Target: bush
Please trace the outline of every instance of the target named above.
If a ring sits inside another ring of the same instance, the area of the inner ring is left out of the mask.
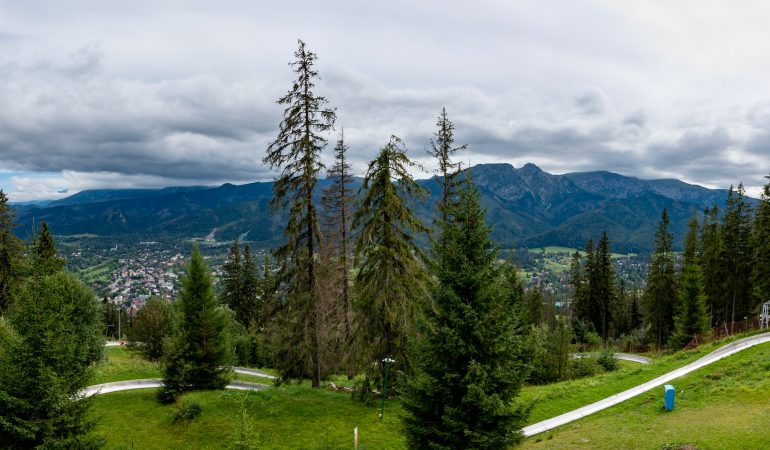
[[[202,409],[202,405],[196,400],[186,400],[182,401],[180,405],[172,410],[172,420],[175,424],[181,421],[186,421],[194,419],[201,415]]]
[[[616,371],[619,367],[619,362],[617,357],[615,353],[611,349],[607,348],[602,351],[599,356],[597,361],[599,365],[607,371]]]
[[[176,402],[178,393],[177,391],[164,386],[162,386],[157,392],[156,396],[158,400],[161,404],[170,404]]]
[[[570,366],[570,373],[572,378],[580,378],[592,376],[596,374],[597,370],[597,362],[592,358],[583,357],[579,358],[571,359]]]
[[[263,367],[267,365],[261,336],[257,331],[249,330],[250,331],[238,335],[234,338],[235,356],[235,364],[244,366]]]

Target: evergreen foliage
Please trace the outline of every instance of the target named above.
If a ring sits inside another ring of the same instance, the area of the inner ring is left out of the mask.
[[[717,326],[724,318],[722,303],[722,288],[723,276],[720,259],[722,253],[721,249],[722,243],[719,219],[719,207],[715,204],[713,208],[706,208],[704,212],[699,241],[700,251],[700,256],[699,260],[702,274],[707,304],[707,312],[711,318],[711,326]]]
[[[506,449],[522,440],[521,429],[528,411],[514,401],[529,370],[523,337],[513,305],[504,271],[497,263],[497,249],[489,239],[489,230],[478,202],[478,193],[472,186],[461,193],[459,203],[452,211],[452,219],[442,225],[443,244],[437,247],[436,284],[433,289],[434,307],[426,310],[420,325],[422,337],[412,341],[415,347],[415,375],[408,380],[401,402],[406,412],[404,420],[409,448],[456,449]]]
[[[41,276],[50,275],[63,269],[65,261],[57,256],[57,252],[53,236],[50,231],[46,222],[42,222],[40,228],[33,241],[30,253],[31,267],[33,276]]]
[[[348,148],[344,140],[344,130],[341,130],[335,149],[335,161],[333,165],[327,172],[327,178],[333,182],[323,192],[322,201],[325,223],[324,235],[328,252],[326,256],[329,281],[338,287],[338,299],[331,299],[329,309],[340,313],[332,316],[333,321],[341,321],[344,328],[341,340],[347,345],[352,341],[352,306],[350,290],[350,265],[349,261],[350,243],[351,205],[353,201],[353,193],[350,185],[352,181],[350,164],[346,161],[346,153]],[[342,305],[334,305],[338,300]]]
[[[428,153],[437,159],[438,165],[437,175],[441,177],[442,196],[438,204],[438,208],[441,215],[441,220],[445,222],[448,220],[448,213],[452,207],[452,202],[457,196],[457,189],[461,182],[458,175],[461,173],[461,164],[457,162],[452,161],[452,155],[458,151],[465,150],[466,146],[453,147],[454,143],[454,125],[448,118],[444,107],[438,118],[436,123],[437,129],[431,142],[431,149]]]
[[[100,437],[88,434],[93,424],[88,412],[90,400],[79,397],[79,392],[90,384],[91,364],[100,359],[103,351],[101,311],[94,294],[73,275],[61,271],[51,275],[34,277],[21,290],[14,305],[6,316],[11,331],[0,338],[0,442],[3,448],[19,449],[36,448],[99,448],[101,441]]]
[[[648,274],[647,283],[643,298],[646,322],[650,324],[651,333],[659,347],[666,343],[674,327],[674,315],[676,311],[677,299],[677,293],[674,269],[674,257],[672,243],[673,238],[669,230],[669,217],[667,209],[663,209],[658,229],[655,236],[655,251],[652,256]]]
[[[332,128],[336,116],[334,110],[327,108],[328,99],[314,94],[315,80],[320,77],[314,67],[317,58],[315,54],[307,50],[303,41],[299,40],[294,62],[290,64],[297,76],[290,91],[278,100],[279,104],[286,105],[278,136],[269,146],[263,162],[273,168],[280,167],[281,173],[273,185],[274,198],[272,204],[275,209],[288,208],[289,216],[285,231],[286,243],[276,250],[275,255],[280,264],[279,280],[286,292],[286,297],[278,305],[280,309],[277,325],[281,335],[276,364],[283,379],[302,378],[309,374],[314,387],[320,386],[321,368],[317,318],[319,298],[316,280],[316,255],[320,239],[320,230],[316,208],[313,202],[319,172],[324,168],[319,156],[327,141],[322,134]]]
[[[722,295],[717,314],[723,322],[735,322],[736,318],[740,320],[753,309],[751,282],[751,265],[753,255],[751,249],[751,232],[752,218],[751,206],[746,199],[743,187],[740,183],[737,189],[730,188],[721,233],[722,240],[721,244],[720,265],[723,283],[721,291]]]
[[[179,319],[177,328],[164,347],[164,369],[163,386],[159,393],[159,397],[162,401],[174,399],[178,394],[192,390],[223,389],[229,381],[231,349],[227,333],[229,320],[227,313],[218,303],[213,292],[209,270],[204,261],[197,246],[194,245],[192,254],[177,302],[179,306]]]
[[[220,300],[223,304],[228,306],[236,315],[236,320],[245,325],[249,325],[241,320],[244,318],[238,316],[238,311],[241,310],[244,303],[244,296],[242,291],[244,284],[242,280],[243,274],[240,245],[236,239],[231,246],[228,255],[227,260],[222,266],[222,270]]]
[[[424,257],[416,242],[416,237],[428,230],[415,216],[410,203],[425,195],[408,171],[415,166],[410,160],[400,139],[393,136],[369,165],[364,178],[352,226],[357,232],[355,255],[355,265],[358,269],[354,280],[357,294],[355,308],[358,314],[359,330],[357,338],[361,364],[368,370],[366,382],[370,387],[382,371],[371,372],[372,363],[380,361],[389,355],[396,360],[395,370],[408,373],[410,365],[406,344],[407,337],[413,335],[415,319],[428,301],[427,287],[429,280],[423,261]]]
[[[753,299],[754,304],[758,305],[770,300],[770,176],[767,176],[768,183],[764,186],[756,212],[753,233],[753,262],[752,277]]]
[[[610,334],[610,327],[613,321],[612,313],[616,303],[615,280],[614,270],[612,263],[610,245],[608,236],[605,231],[601,236],[596,252],[592,269],[589,273],[589,296],[591,319],[597,331],[606,341]]]
[[[16,213],[14,209],[9,205],[7,195],[0,189],[0,315],[10,307],[13,301],[13,292],[20,278],[20,261],[22,250],[21,242],[14,233]]]
[[[678,310],[675,319],[674,331],[669,340],[669,346],[673,348],[682,348],[697,334],[707,330],[710,322],[707,312],[703,278],[700,266],[697,259],[698,249],[698,236],[699,224],[697,218],[693,217],[689,224],[689,231],[685,238],[683,257],[683,266],[679,284]]]

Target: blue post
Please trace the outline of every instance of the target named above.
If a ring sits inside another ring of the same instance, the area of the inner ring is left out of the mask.
[[[675,389],[673,385],[668,385],[667,383],[664,387],[665,396],[664,394],[664,406],[667,411],[672,411],[674,408],[675,393]]]

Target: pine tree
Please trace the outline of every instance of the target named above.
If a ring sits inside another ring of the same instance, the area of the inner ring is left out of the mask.
[[[351,168],[346,159],[347,146],[344,140],[344,130],[341,130],[335,149],[335,163],[327,172],[327,178],[333,181],[323,192],[322,203],[324,208],[325,228],[324,234],[330,248],[331,276],[339,279],[342,320],[344,328],[343,342],[349,343],[351,339],[351,314],[352,309],[350,294],[349,264],[350,216],[350,206],[353,199],[351,186],[352,180],[350,173]]]
[[[753,263],[752,276],[753,298],[754,305],[758,305],[770,300],[770,176],[767,175],[768,183],[764,186],[756,212],[753,231]]]
[[[708,329],[709,320],[706,309],[706,298],[703,286],[703,279],[700,267],[697,262],[698,244],[697,238],[699,225],[696,217],[689,222],[689,230],[686,236],[683,257],[683,267],[679,285],[678,310],[675,319],[674,330],[669,340],[669,346],[676,349],[681,348],[687,344],[693,336]]]
[[[720,259],[721,255],[721,227],[719,221],[719,207],[715,204],[712,209],[707,207],[704,211],[699,242],[700,250],[700,256],[699,260],[704,283],[704,289],[707,301],[707,311],[711,319],[711,326],[719,325],[725,317],[724,313],[725,309],[722,294],[722,271]]]
[[[588,316],[587,303],[587,291],[586,293],[587,282],[581,256],[579,251],[575,251],[572,257],[569,275],[569,282],[572,289],[572,311],[573,317],[579,320],[587,320]]]
[[[356,307],[359,321],[359,349],[362,366],[372,368],[372,362],[379,362],[389,356],[395,359],[399,371],[408,373],[410,365],[405,340],[414,333],[414,319],[426,302],[428,279],[423,262],[424,257],[416,241],[419,234],[426,233],[427,229],[416,217],[411,207],[411,202],[423,196],[423,191],[408,172],[415,165],[409,160],[402,142],[399,138],[393,136],[369,165],[364,178],[352,226],[358,233],[355,251],[355,267],[359,268],[354,280],[357,293]],[[371,384],[382,372],[370,373],[365,382]]]
[[[751,271],[752,253],[750,244],[751,236],[751,207],[745,196],[743,185],[739,184],[736,190],[731,187],[729,191],[725,213],[723,220],[720,265],[722,272],[723,287],[722,292],[722,320],[733,323],[748,314],[751,296]]]
[[[9,308],[13,301],[13,291],[19,279],[19,267],[22,250],[21,242],[14,233],[15,223],[15,211],[8,203],[8,198],[4,192],[0,189],[0,315]]]
[[[179,309],[179,326],[164,348],[164,368],[163,387],[159,392],[159,399],[164,402],[172,400],[180,393],[194,390],[223,389],[229,381],[231,351],[227,334],[229,320],[226,312],[219,305],[214,295],[209,271],[196,244],[193,248],[192,254],[178,299]]]
[[[643,296],[646,320],[650,325],[651,333],[655,338],[656,344],[660,347],[667,341],[673,329],[677,300],[677,293],[674,270],[674,257],[672,245],[672,236],[669,230],[670,221],[667,209],[663,209],[661,220],[655,236],[655,249],[651,259],[650,267],[648,272],[647,285]]]
[[[437,247],[436,285],[433,291],[435,305],[424,313],[420,327],[422,338],[413,340],[415,347],[415,374],[408,381],[401,399],[406,414],[404,420],[408,446],[412,448],[455,449],[506,449],[524,439],[520,431],[529,410],[515,404],[515,399],[529,371],[529,365],[523,343],[523,336],[511,300],[504,269],[497,264],[497,249],[489,239],[489,229],[478,201],[478,193],[472,186],[461,192],[458,205],[452,209],[451,220],[442,224],[442,244]]]
[[[431,140],[431,149],[428,153],[437,159],[438,163],[438,169],[437,174],[440,178],[442,196],[438,204],[438,208],[441,215],[441,220],[446,222],[448,219],[447,215],[451,208],[453,199],[457,196],[457,190],[460,183],[458,176],[461,172],[461,164],[457,162],[452,161],[452,155],[458,151],[465,150],[466,146],[453,147],[454,141],[454,125],[448,118],[444,107],[437,120],[436,125],[438,129]]]
[[[6,316],[7,322],[12,331],[0,339],[0,442],[3,448],[19,449],[36,448],[98,448],[102,440],[90,432],[94,424],[89,411],[90,400],[78,396],[79,392],[90,384],[92,376],[92,364],[101,359],[104,346],[102,332],[103,326],[99,304],[93,293],[74,276],[62,270],[51,275],[33,277],[21,290],[14,305]]]
[[[296,61],[291,64],[297,77],[288,93],[277,101],[280,105],[286,105],[278,136],[269,146],[263,162],[272,168],[281,167],[281,174],[273,185],[274,197],[272,204],[275,209],[288,208],[289,216],[285,232],[287,242],[274,253],[280,264],[279,281],[286,290],[286,301],[282,305],[280,323],[282,349],[278,350],[276,365],[283,379],[297,379],[310,374],[314,388],[320,386],[321,372],[320,352],[316,320],[319,296],[317,290],[315,260],[320,238],[320,230],[316,208],[313,202],[313,196],[316,189],[318,173],[324,168],[319,156],[327,141],[322,134],[331,129],[336,117],[334,110],[326,108],[327,98],[313,94],[314,82],[320,77],[314,67],[317,58],[315,54],[307,50],[303,41],[298,40],[298,49],[295,53]]]

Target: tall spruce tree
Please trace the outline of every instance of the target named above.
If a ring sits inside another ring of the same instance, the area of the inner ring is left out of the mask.
[[[677,293],[674,267],[673,238],[669,230],[670,221],[668,212],[665,208],[662,213],[658,229],[655,236],[655,249],[652,256],[647,279],[647,283],[643,298],[646,320],[650,325],[651,333],[659,347],[666,343],[673,329],[677,302]]]
[[[281,168],[281,173],[273,185],[274,198],[272,204],[275,209],[288,208],[289,216],[285,231],[286,243],[274,253],[280,265],[279,282],[286,291],[285,302],[280,304],[279,328],[282,334],[281,347],[276,354],[276,365],[283,379],[295,379],[310,375],[314,387],[320,387],[321,366],[317,324],[319,296],[316,281],[316,255],[320,239],[318,216],[313,200],[319,172],[324,168],[319,156],[327,142],[324,134],[332,128],[336,117],[334,110],[326,107],[327,99],[314,93],[315,82],[319,77],[315,64],[317,56],[306,49],[303,41],[299,40],[294,62],[290,64],[297,76],[290,91],[278,100],[279,104],[286,105],[278,136],[269,146],[263,162],[273,168]]]
[[[0,189],[0,316],[9,308],[13,301],[13,290],[20,278],[19,269],[22,246],[20,241],[14,232],[16,215],[14,209],[9,205],[7,195]]]
[[[163,386],[157,395],[162,402],[171,401],[180,393],[196,390],[223,389],[229,381],[231,356],[230,342],[227,335],[229,319],[227,313],[218,303],[213,291],[209,270],[196,244],[193,248],[191,257],[178,299],[180,316],[177,329],[164,348],[164,369]]]
[[[587,281],[581,255],[579,251],[575,251],[572,257],[569,274],[569,282],[572,289],[572,312],[573,318],[580,320],[587,320],[588,316],[587,303]]]
[[[614,269],[612,265],[610,245],[607,233],[603,232],[596,250],[593,263],[593,269],[589,273],[590,305],[591,319],[597,331],[606,341],[609,336],[612,319],[612,312],[616,302],[615,279]]]
[[[762,303],[770,300],[770,176],[767,176],[768,182],[764,187],[761,195],[759,204],[756,211],[753,232],[753,260],[752,279],[753,297],[754,305],[758,305]]]
[[[242,273],[241,282],[242,284],[241,291],[244,298],[242,309],[236,313],[240,315],[240,322],[247,328],[256,326],[259,321],[259,313],[260,309],[259,302],[261,280],[259,279],[260,275],[250,245],[246,244],[243,251],[242,258]]]
[[[229,307],[235,314],[236,319],[245,325],[249,325],[242,322],[243,317],[239,317],[239,312],[244,301],[244,296],[242,291],[243,285],[242,279],[243,275],[243,271],[240,246],[237,240],[231,245],[227,260],[222,266],[221,291],[220,296],[221,302]]]
[[[408,447],[413,448],[454,449],[506,449],[524,439],[520,431],[528,413],[527,409],[515,404],[515,399],[529,370],[522,334],[510,297],[502,267],[497,264],[497,248],[489,239],[489,229],[478,201],[478,192],[471,186],[461,192],[458,204],[452,208],[450,220],[441,224],[443,238],[435,250],[437,283],[433,289],[435,304],[430,310],[426,310],[420,325],[421,338],[411,340],[415,346],[415,375],[409,379],[401,399],[406,413],[404,418]]]
[[[355,265],[358,269],[354,279],[357,295],[356,306],[359,323],[358,347],[362,365],[370,370],[373,363],[379,362],[379,368],[383,369],[381,360],[389,356],[395,359],[398,372],[409,372],[410,363],[405,340],[415,332],[414,321],[428,298],[427,288],[429,279],[424,266],[424,256],[416,241],[418,235],[426,233],[428,229],[416,218],[411,203],[425,195],[408,171],[415,166],[408,157],[402,141],[397,136],[393,136],[369,165],[363,181],[352,226],[358,232],[355,251]],[[383,371],[370,371],[365,384],[371,385]]]
[[[344,130],[341,130],[335,149],[335,163],[327,172],[327,179],[331,180],[331,184],[323,191],[322,202],[324,209],[325,228],[324,233],[327,244],[330,248],[331,268],[332,274],[339,278],[341,308],[344,331],[343,341],[349,343],[351,339],[351,321],[352,309],[350,291],[349,258],[350,248],[349,244],[351,215],[350,207],[353,199],[352,189],[350,187],[352,180],[350,173],[351,167],[345,158],[348,148],[344,140]]]
[[[722,292],[722,320],[734,323],[736,319],[740,320],[749,313],[751,302],[751,265],[752,261],[751,240],[751,207],[746,199],[743,185],[739,184],[737,189],[730,188],[723,220],[720,265],[722,272],[723,287]]]
[[[0,447],[13,449],[49,448],[99,448],[103,440],[91,433],[94,423],[89,410],[90,400],[79,395],[80,391],[89,385],[92,377],[92,364],[100,359],[104,348],[103,325],[99,303],[92,292],[73,275],[60,271],[50,275],[33,277],[22,287],[11,310],[4,316],[12,332],[0,337]]]
[[[704,210],[699,242],[700,250],[700,256],[699,260],[702,273],[707,304],[707,311],[711,319],[711,326],[720,325],[724,319],[724,303],[722,293],[723,288],[722,283],[723,279],[720,259],[722,251],[721,228],[719,221],[719,207],[715,205]]]
[[[689,229],[685,239],[682,271],[679,283],[678,311],[675,318],[674,329],[669,341],[669,347],[677,349],[683,347],[697,334],[707,330],[709,322],[706,307],[706,298],[703,285],[703,279],[700,267],[697,261],[698,245],[697,239],[699,226],[697,218],[693,217],[689,224]]]
[[[448,118],[444,107],[442,111],[438,118],[436,123],[437,129],[431,142],[431,149],[428,153],[437,159],[438,165],[437,176],[442,177],[440,178],[442,196],[438,204],[438,208],[442,219],[445,223],[448,219],[447,215],[451,208],[453,199],[457,196],[457,190],[460,183],[458,176],[461,171],[461,164],[452,160],[453,153],[466,149],[466,145],[454,147],[454,125]]]

